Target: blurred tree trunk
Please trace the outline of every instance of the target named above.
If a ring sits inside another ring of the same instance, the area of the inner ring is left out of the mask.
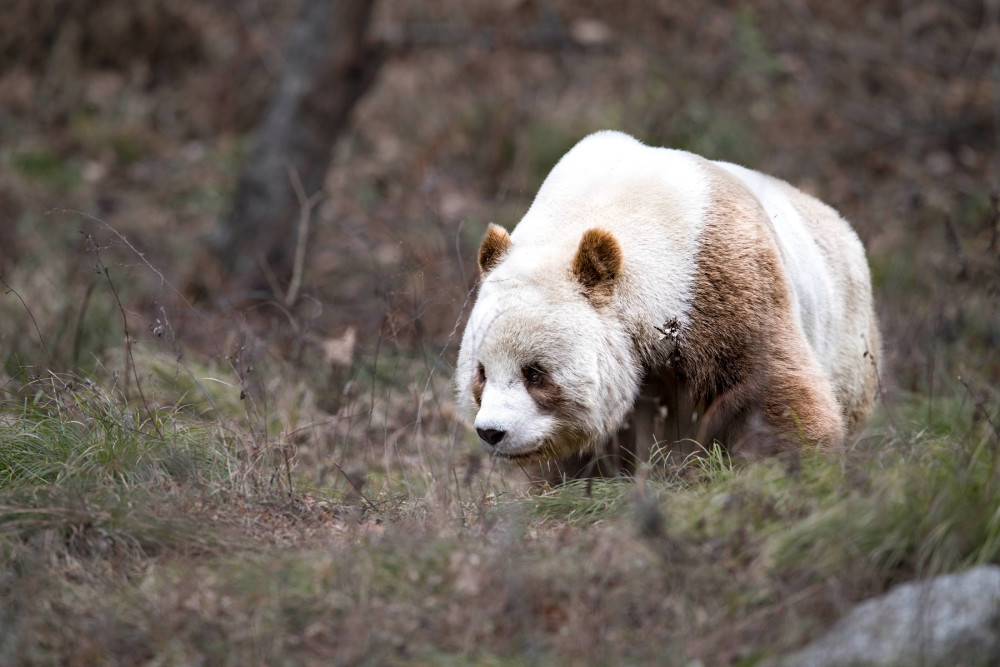
[[[371,84],[382,60],[379,51],[365,39],[374,0],[302,0],[299,14],[288,35],[284,50],[283,70],[273,90],[251,154],[238,183],[230,211],[215,227],[208,243],[234,280],[259,282],[259,262],[264,261],[279,275],[286,275],[296,236],[300,204],[292,179],[298,178],[307,197],[321,190],[336,139],[343,129],[353,106]]]

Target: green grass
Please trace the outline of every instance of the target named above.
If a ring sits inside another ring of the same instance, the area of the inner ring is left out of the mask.
[[[314,357],[304,357],[299,368],[257,345],[229,358],[184,357],[154,347],[143,332],[128,355],[120,348],[101,355],[95,375],[12,372],[0,408],[0,591],[11,604],[0,620],[10,630],[0,642],[0,662],[123,662],[131,655],[162,662],[310,662],[523,664],[535,662],[746,663],[792,651],[828,626],[851,603],[903,581],[1000,560],[999,399],[985,378],[939,379],[934,396],[904,392],[880,409],[864,437],[843,453],[824,454],[805,445],[797,454],[741,466],[716,445],[677,463],[658,450],[633,479],[583,480],[552,488],[530,488],[520,471],[483,461],[456,421],[447,375],[437,350],[383,343],[376,357],[371,349],[338,377],[338,407],[328,413],[316,406],[324,389]],[[971,361],[989,352],[970,347],[962,352]]]
[[[621,518],[628,506],[629,492],[633,487],[631,483],[623,478],[609,480],[575,480],[530,498],[526,501],[530,506],[533,515],[550,521],[578,525],[585,525],[603,520],[612,521]]]
[[[126,400],[122,395],[90,378],[69,378],[53,376],[30,383],[18,393],[7,398],[0,427],[4,447],[0,453],[0,490],[33,485],[62,485],[83,481],[129,488],[162,478],[177,481],[205,477],[218,477],[218,470],[225,467],[225,454],[210,423],[188,422],[171,411],[148,413],[142,402]]]
[[[900,571],[933,574],[958,570],[984,563],[1000,563],[1000,471],[997,435],[981,428],[965,439],[914,434],[904,443],[883,442],[881,446],[894,455],[891,461],[883,454],[873,460],[873,472],[847,468],[841,480],[835,502],[828,503],[780,535],[776,557],[782,563],[811,563],[818,572],[835,573],[851,566],[866,566],[885,573]]]
[[[138,374],[106,372],[127,357],[109,357],[94,375],[13,373],[0,405],[0,592],[10,603],[0,616],[7,633],[0,641],[0,663],[172,661],[176,662],[309,664],[314,662],[504,664],[575,662],[750,664],[797,648],[827,627],[848,605],[902,581],[1000,561],[1000,435],[995,428],[999,402],[985,380],[941,381],[934,397],[905,392],[881,408],[863,438],[841,453],[827,453],[805,446],[795,455],[736,465],[718,445],[675,463],[661,450],[632,479],[582,480],[551,488],[531,488],[518,470],[481,462],[456,424],[445,372],[419,352],[386,345],[377,358],[359,359],[341,378],[348,387],[337,415],[318,412],[309,375],[260,351],[231,367],[222,360],[177,359],[146,349],[141,340],[135,344]],[[251,360],[254,374],[236,377]]]
[[[937,399],[930,422],[925,398],[911,395],[874,422],[871,433],[841,455],[804,449],[797,458],[735,466],[717,446],[673,469],[644,468],[638,478],[582,481],[535,491],[481,470],[463,482],[431,457],[394,459],[390,475],[371,460],[369,488],[378,510],[332,486],[275,494],[275,461],[248,455],[248,433],[221,426],[214,410],[176,407],[151,411],[93,378],[50,377],[21,385],[0,408],[0,540],[9,563],[0,570],[0,587],[13,604],[0,659],[62,661],[75,654],[115,662],[134,654],[150,660],[306,663],[319,660],[420,664],[428,659],[491,664],[558,661],[753,662],[793,648],[828,625],[844,602],[883,590],[894,582],[1000,560],[1000,491],[996,433],[986,416],[995,405],[976,407],[957,394]],[[178,386],[187,404],[201,389],[189,379],[208,372],[200,369]],[[830,580],[838,581],[837,595],[823,591]]]
[[[167,549],[200,550],[222,542],[222,535],[204,527],[180,509],[214,484],[219,486],[238,463],[209,424],[186,421],[174,411],[147,412],[142,403],[126,401],[121,394],[90,378],[51,377],[27,383],[18,392],[7,395],[0,408],[0,542],[8,554],[20,552],[36,540],[52,540],[71,552],[146,555]]]

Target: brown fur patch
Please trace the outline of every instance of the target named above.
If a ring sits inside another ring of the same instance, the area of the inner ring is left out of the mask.
[[[863,425],[873,406],[878,387],[878,364],[881,354],[881,338],[874,316],[863,340],[854,342],[854,353],[862,357],[864,361],[860,366],[860,392],[854,389],[858,379],[842,379],[837,397],[845,418],[848,432],[853,434]],[[840,216],[836,211],[822,202],[805,194],[788,184],[780,183],[783,193],[802,214],[803,221],[811,228],[818,247],[831,265],[841,261],[842,253],[841,245],[835,242],[839,234],[837,229],[831,229],[830,221]],[[845,291],[847,299],[846,310],[854,313],[866,311],[871,307],[862,301],[864,295],[870,296],[871,287],[861,276],[848,274],[840,278],[850,285]]]
[[[558,411],[563,405],[564,402],[562,388],[550,378],[548,374],[542,372],[540,375],[541,379],[537,382],[532,382],[525,378],[525,387],[531,397],[543,412],[554,413]]]
[[[482,274],[486,274],[496,266],[503,258],[511,246],[511,240],[507,230],[490,222],[485,236],[480,246],[478,256],[478,264]]]
[[[747,440],[756,419],[776,438],[752,439],[781,447],[804,438],[834,447],[843,441],[844,425],[830,382],[821,369],[792,313],[789,287],[770,223],[762,207],[739,181],[706,160],[705,165],[712,181],[713,195],[700,245],[691,320],[682,334],[678,370],[691,387],[694,399],[710,406],[699,428],[701,438],[717,438],[729,445]]]
[[[615,281],[620,272],[622,263],[622,250],[618,242],[611,233],[597,228],[587,230],[582,237],[571,267],[573,274],[583,287],[588,298],[596,305],[604,305],[609,302],[614,291]]]

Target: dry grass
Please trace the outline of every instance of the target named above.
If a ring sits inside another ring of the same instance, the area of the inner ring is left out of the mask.
[[[638,480],[593,480],[545,490],[529,490],[516,470],[500,470],[481,458],[454,419],[446,377],[434,366],[439,357],[390,346],[377,358],[358,361],[348,371],[336,414],[321,412],[308,385],[291,381],[294,371],[256,352],[253,374],[245,375],[247,357],[216,367],[154,355],[132,357],[144,394],[105,378],[50,374],[10,379],[0,421],[0,541],[6,558],[0,579],[5,601],[0,657],[6,663],[133,664],[155,662],[265,663],[518,664],[538,662],[750,664],[798,646],[854,602],[902,580],[1000,560],[997,396],[955,383],[947,396],[901,398],[886,408],[865,437],[841,455],[825,456],[806,450],[799,458],[735,468],[717,448],[675,470],[646,469]]]

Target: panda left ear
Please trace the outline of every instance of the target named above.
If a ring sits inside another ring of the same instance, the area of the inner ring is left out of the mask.
[[[509,234],[505,229],[490,222],[485,236],[480,246],[478,257],[478,263],[481,273],[485,275],[503,259],[512,244]]]
[[[614,290],[616,280],[620,273],[622,258],[621,246],[612,234],[604,230],[594,228],[586,231],[583,235],[571,266],[572,272],[579,283],[583,286],[585,294],[595,306],[602,306],[609,302]]]

